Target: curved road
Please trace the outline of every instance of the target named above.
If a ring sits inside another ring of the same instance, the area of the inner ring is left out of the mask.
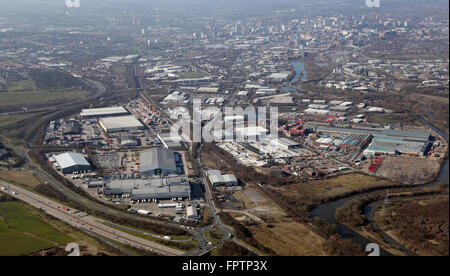
[[[2,191],[31,205],[64,222],[76,228],[94,232],[94,233],[106,238],[130,245],[137,248],[153,251],[163,255],[174,256],[181,256],[184,252],[160,245],[142,238],[137,237],[105,225],[106,221],[94,217],[74,209],[69,210],[65,210],[61,204],[14,185],[1,181],[0,182],[3,186]]]

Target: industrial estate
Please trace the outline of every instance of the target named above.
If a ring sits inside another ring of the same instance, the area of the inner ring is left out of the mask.
[[[32,18],[20,20],[12,16],[21,13],[21,5],[0,5],[0,255],[66,256],[68,243],[78,244],[81,255],[184,256],[367,256],[368,244],[377,244],[381,256],[448,255],[448,136],[449,90],[448,69],[448,2],[442,1],[430,6],[426,1],[388,1],[378,8],[369,7],[362,0],[359,6],[348,0],[337,0],[339,9],[309,0],[260,3],[255,0],[227,3],[211,0],[211,6],[199,8],[197,1],[182,4],[172,0],[162,3],[120,3],[118,9],[83,2],[79,8],[46,3],[35,10]],[[54,7],[57,13],[49,16],[44,9]]]

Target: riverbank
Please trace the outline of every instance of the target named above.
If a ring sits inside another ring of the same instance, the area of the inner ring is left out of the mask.
[[[393,193],[385,194],[380,192],[351,200],[336,209],[335,219],[337,223],[341,224],[358,234],[378,244],[384,249],[394,255],[404,255],[413,256],[417,254],[411,250],[412,247],[407,247],[391,234],[383,230],[387,225],[380,223],[382,215],[386,212],[390,205],[391,200],[401,202],[405,200],[416,199],[433,196],[448,196],[448,187],[437,187],[426,187],[417,190],[403,189]]]
[[[449,254],[449,222],[448,218],[449,206],[449,199],[448,192],[440,195],[435,194],[401,198],[394,201],[383,209],[379,208],[375,209],[372,213],[372,229],[379,232],[389,240],[399,244],[411,254],[408,255],[433,256],[444,256]]]

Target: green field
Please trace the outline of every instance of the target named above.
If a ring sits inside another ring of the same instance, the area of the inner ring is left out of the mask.
[[[39,114],[40,113],[25,113],[27,114],[8,115],[1,115],[0,118],[0,127],[14,124],[23,120],[28,119]]]
[[[28,210],[19,202],[2,202],[0,205],[0,256],[11,256],[22,255],[59,245],[64,245],[73,241],[73,239],[57,230],[44,222]]]
[[[11,106],[37,104],[42,104],[54,102],[70,101],[82,98],[88,95],[90,93],[86,91],[58,91],[53,92],[41,91],[27,91],[21,92],[18,91],[14,92],[0,92],[0,107],[5,106]]]
[[[424,124],[418,119],[408,114],[375,114],[373,115],[368,115],[367,119],[369,123],[382,124],[384,125],[389,124],[398,123],[402,123],[406,125],[411,125],[420,126]]]
[[[34,81],[30,80],[24,80],[22,81],[15,81],[7,82],[6,89],[8,92],[23,91],[34,91],[38,88],[37,87]]]
[[[200,72],[182,72],[177,74],[179,75],[179,76],[183,78],[201,78],[207,76],[204,73]]]
[[[213,244],[215,244],[221,241],[223,237],[223,234],[217,230],[215,229],[210,231],[209,231],[205,233],[207,240]]]
[[[113,67],[112,70],[113,72],[118,74],[122,74],[126,73],[126,67],[124,66],[115,66],[117,67]]]
[[[172,241],[169,241],[162,239],[157,238],[152,235],[155,235],[150,232],[138,229],[128,226],[120,227],[115,225],[111,223],[103,223],[106,225],[113,228],[126,233],[155,243],[161,244],[174,249],[182,251],[188,251],[193,249],[197,247],[198,243],[196,240],[184,241],[190,238],[189,236],[173,236],[169,235],[172,239]]]

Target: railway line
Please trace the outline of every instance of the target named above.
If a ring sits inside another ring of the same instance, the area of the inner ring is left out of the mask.
[[[62,205],[58,203],[13,185],[0,181],[5,188],[4,192],[37,208],[56,218],[82,230],[90,231],[105,238],[145,250],[168,256],[180,256],[184,254],[184,252],[163,246],[115,229],[104,225],[105,222],[100,219],[87,215],[75,209],[71,210],[68,209],[64,210]]]

